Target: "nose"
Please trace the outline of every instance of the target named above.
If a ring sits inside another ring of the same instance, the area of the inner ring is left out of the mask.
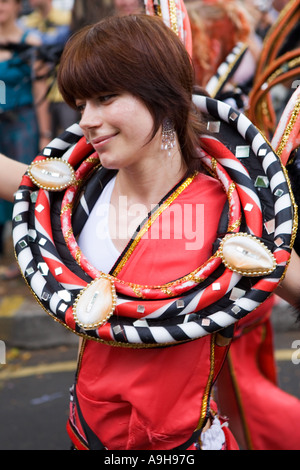
[[[98,107],[92,102],[88,100],[85,105],[84,109],[81,115],[81,118],[79,124],[83,131],[87,131],[90,129],[101,126],[102,122],[101,113]]]

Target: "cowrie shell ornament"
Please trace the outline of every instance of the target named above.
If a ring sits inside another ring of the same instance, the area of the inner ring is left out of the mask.
[[[78,295],[73,306],[73,313],[76,324],[86,330],[92,329],[96,329],[102,325],[113,315],[116,304],[116,293],[113,280],[107,275],[104,274],[97,278],[85,287]]]
[[[276,267],[276,259],[266,245],[257,238],[247,233],[238,233],[234,234],[230,234],[225,236],[221,243],[219,250],[220,257],[227,268],[242,275],[251,277],[265,275],[271,273]]]
[[[66,188],[72,184],[75,180],[75,173],[73,167],[67,162],[58,158],[49,158],[39,161],[35,161],[29,166],[27,171],[28,175],[34,184],[40,188],[49,191],[60,191]]]

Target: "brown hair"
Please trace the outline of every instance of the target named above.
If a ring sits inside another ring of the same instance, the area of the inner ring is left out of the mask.
[[[192,95],[194,80],[194,73],[190,58],[181,41],[163,22],[160,18],[143,15],[128,16],[107,18],[94,25],[84,28],[75,34],[68,42],[62,55],[58,75],[58,85],[64,99],[71,107],[75,107],[75,99],[85,99],[94,97],[104,92],[128,92],[142,100],[148,108],[154,119],[153,137],[165,118],[172,119],[177,133],[183,157],[190,172],[199,165],[199,158],[196,149],[199,144],[199,133],[203,131],[203,126],[198,118],[194,114],[192,100]]]

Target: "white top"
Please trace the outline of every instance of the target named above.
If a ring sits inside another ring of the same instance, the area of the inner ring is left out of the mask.
[[[113,177],[105,187],[102,192],[92,210],[87,221],[84,226],[82,231],[78,239],[78,244],[81,250],[92,266],[105,273],[109,273],[111,269],[117,260],[120,254],[113,243],[109,231],[109,212],[111,196],[114,186],[116,177]]]

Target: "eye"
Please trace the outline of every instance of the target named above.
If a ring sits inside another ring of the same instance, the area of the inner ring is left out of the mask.
[[[78,100],[77,102],[77,100],[75,101],[76,107],[77,109],[80,114],[82,114],[85,108],[86,103]]]
[[[115,93],[109,93],[101,95],[98,97],[98,101],[101,103],[107,103],[111,101],[111,100],[117,96]]]

